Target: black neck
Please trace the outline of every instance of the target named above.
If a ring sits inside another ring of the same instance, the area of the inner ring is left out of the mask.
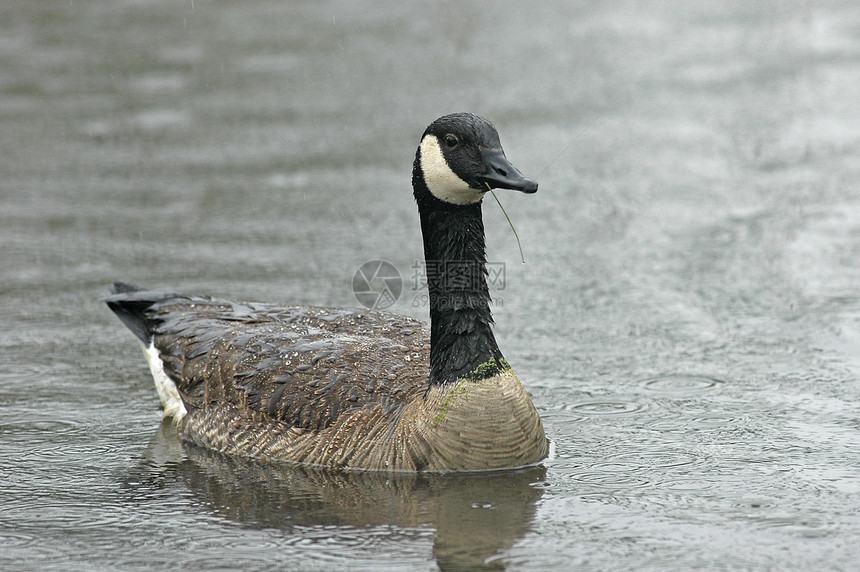
[[[453,382],[459,379],[478,380],[493,376],[508,368],[492,332],[492,318],[489,305],[490,301],[487,279],[484,230],[480,203],[464,206],[447,204],[429,195],[422,177],[412,183],[424,188],[416,188],[423,237],[430,307],[431,333],[430,368],[430,385]]]

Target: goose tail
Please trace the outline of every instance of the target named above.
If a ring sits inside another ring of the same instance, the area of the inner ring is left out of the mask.
[[[156,386],[157,391],[163,406],[163,416],[173,418],[176,425],[186,416],[187,412],[176,385],[166,372],[159,351],[155,346],[153,338],[158,322],[150,316],[149,309],[158,302],[177,296],[173,294],[150,291],[132,284],[118,281],[111,286],[110,295],[102,299],[117,316],[135,335],[140,341]]]
[[[147,311],[157,301],[169,296],[165,294],[153,292],[129,283],[118,281],[113,283],[110,289],[110,294],[102,299],[117,316],[135,335],[145,346],[150,346],[156,323],[148,315]]]

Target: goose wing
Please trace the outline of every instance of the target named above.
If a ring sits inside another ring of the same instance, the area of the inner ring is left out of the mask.
[[[201,408],[224,403],[258,413],[300,429],[321,430],[333,424],[341,414],[352,409],[381,406],[385,413],[395,414],[411,399],[419,397],[427,390],[429,366],[429,325],[409,318],[383,312],[298,306],[280,307],[271,304],[239,303],[204,297],[146,291],[115,284],[114,294],[105,301],[145,344],[156,346],[168,376],[175,382],[186,407]]]

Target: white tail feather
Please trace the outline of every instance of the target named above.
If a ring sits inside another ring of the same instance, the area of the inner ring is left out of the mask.
[[[163,406],[163,418],[172,417],[177,425],[187,413],[186,409],[175,384],[166,374],[159,352],[152,342],[148,347],[144,347],[144,352],[151,372],[153,377],[156,389]]]

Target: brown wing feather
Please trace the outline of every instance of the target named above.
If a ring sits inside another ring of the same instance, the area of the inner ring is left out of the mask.
[[[238,304],[194,298],[165,300],[150,307],[150,316],[156,323],[154,341],[161,354],[167,374],[174,380],[188,407],[205,408],[216,403],[228,403],[257,412],[301,429],[318,430],[331,426],[345,411],[381,406],[387,413],[396,413],[410,397],[424,393],[428,386],[429,356],[429,326],[412,319],[388,313],[311,307],[280,308],[261,304]]]

